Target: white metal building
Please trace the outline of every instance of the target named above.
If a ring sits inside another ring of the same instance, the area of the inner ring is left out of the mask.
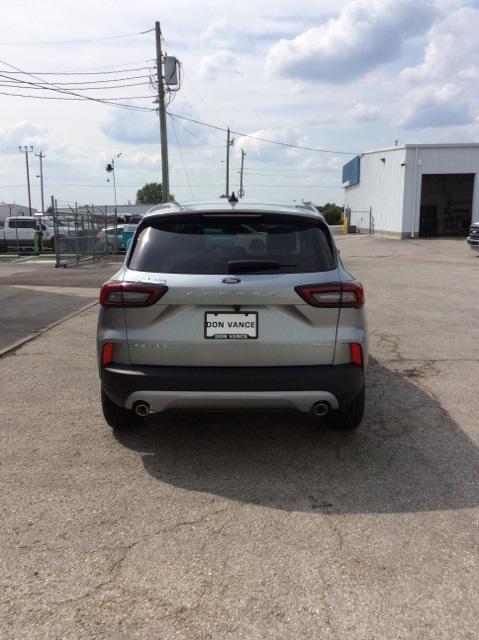
[[[464,235],[472,221],[479,221],[479,144],[423,144],[419,145],[408,145],[364,153],[347,163],[343,168],[344,203],[350,212],[350,222],[361,230],[401,237]]]
[[[6,217],[13,216],[17,216],[30,215],[30,211],[28,206],[21,205],[14,203],[0,203],[0,220],[5,220]],[[38,211],[34,208],[32,208],[32,213]]]

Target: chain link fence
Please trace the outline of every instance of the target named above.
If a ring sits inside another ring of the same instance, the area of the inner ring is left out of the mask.
[[[119,222],[119,216],[105,212],[82,211],[72,210],[67,212],[63,211],[59,212],[56,207],[53,212],[54,238],[53,245],[56,261],[56,267],[65,267],[77,265],[83,262],[102,259],[124,253],[123,232],[123,224]]]
[[[352,228],[359,232],[374,234],[374,219],[372,207],[364,210],[353,210],[347,206],[345,209],[345,215],[348,221],[348,229]]]

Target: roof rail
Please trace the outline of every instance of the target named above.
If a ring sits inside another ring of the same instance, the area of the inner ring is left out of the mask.
[[[170,208],[173,208],[181,210],[183,208],[181,204],[175,201],[174,202],[162,203],[154,205],[149,209],[146,211],[145,216],[146,214],[147,213],[151,213],[158,210]]]

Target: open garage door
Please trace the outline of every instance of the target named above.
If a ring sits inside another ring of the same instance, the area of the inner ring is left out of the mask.
[[[444,236],[465,235],[471,223],[474,180],[474,174],[423,174],[422,179],[420,214],[420,236]]]

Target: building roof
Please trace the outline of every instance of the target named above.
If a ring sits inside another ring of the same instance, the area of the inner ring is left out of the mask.
[[[361,156],[375,153],[379,153],[409,149],[434,148],[475,148],[479,149],[479,143],[420,143],[418,144],[408,144],[366,151],[359,154],[357,154]]]

